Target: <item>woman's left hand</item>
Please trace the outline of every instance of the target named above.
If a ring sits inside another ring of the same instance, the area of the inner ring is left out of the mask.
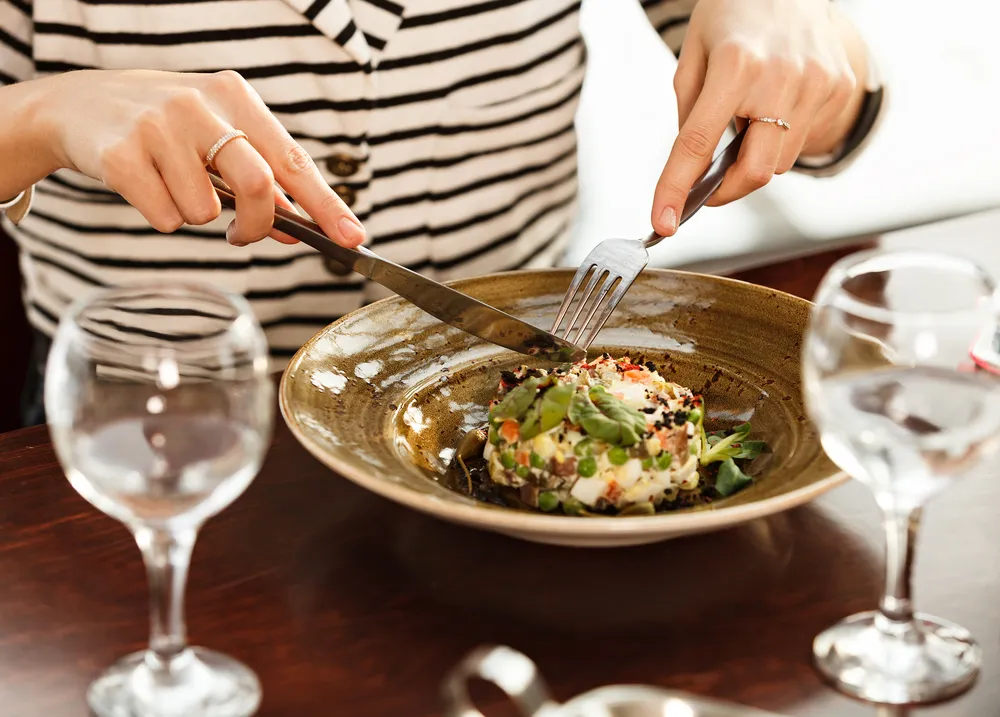
[[[822,154],[834,150],[852,128],[861,108],[868,53],[857,31],[830,0],[699,0],[693,11],[674,80],[677,99],[680,130],[655,191],[652,219],[655,230],[666,237],[674,233],[690,188],[708,166],[724,132],[733,118],[779,117],[791,127],[787,130],[771,123],[753,122],[748,130],[737,162],[708,204],[716,206],[736,200],[767,184],[773,175],[787,172],[801,154]]]

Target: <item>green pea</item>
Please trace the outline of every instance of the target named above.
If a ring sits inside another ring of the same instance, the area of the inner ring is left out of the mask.
[[[491,424],[489,428],[489,441],[493,446],[499,445],[501,440],[498,430],[495,426]]]
[[[538,497],[538,507],[543,511],[550,512],[556,509],[559,505],[560,501],[556,493],[552,492],[542,492]]]
[[[693,423],[697,425],[700,421],[702,417],[702,410],[699,408],[694,408],[689,412],[687,417],[687,421]]]
[[[579,461],[577,468],[579,475],[583,477],[591,477],[595,475],[597,471],[597,462],[595,458],[591,457],[585,457]]]
[[[516,460],[513,451],[506,451],[500,454],[500,459],[501,463],[504,468],[509,470],[516,468]]]
[[[661,471],[669,469],[672,463],[672,454],[668,452],[663,452],[654,459],[657,471]]]
[[[619,447],[615,447],[608,450],[607,456],[610,463],[617,466],[623,465],[628,461],[629,457],[627,451],[624,449]]]
[[[527,479],[531,475],[531,471],[529,467],[524,465],[520,465],[516,468],[515,472],[517,476],[523,479]]]
[[[583,457],[591,455],[594,442],[587,438],[585,438],[577,443],[574,447],[574,454],[579,457]]]
[[[643,470],[650,470],[653,466],[653,458],[649,457],[643,459],[641,463]]]
[[[546,466],[546,461],[538,453],[532,452],[529,459],[531,467],[538,469],[544,469]]]

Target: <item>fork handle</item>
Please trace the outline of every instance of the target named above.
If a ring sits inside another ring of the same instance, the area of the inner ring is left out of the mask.
[[[748,128],[744,127],[728,145],[715,157],[710,165],[694,184],[690,191],[679,221],[680,226],[697,212],[708,200],[721,184],[727,171],[737,160],[742,143]],[[644,241],[644,246],[648,249],[659,243],[664,237],[653,231]]]

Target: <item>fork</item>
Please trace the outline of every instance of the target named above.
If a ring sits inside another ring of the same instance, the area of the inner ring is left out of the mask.
[[[551,329],[551,333],[584,349],[588,349],[615,309],[648,262],[648,250],[665,238],[654,232],[644,239],[610,239],[602,241],[588,254],[577,271],[565,295]],[[721,184],[726,172],[736,162],[746,131],[745,127],[716,157],[695,183],[690,191],[678,224],[684,223],[702,207]],[[579,300],[565,331],[560,334],[560,326],[579,295]],[[578,291],[588,277],[590,277],[583,292]],[[585,320],[577,323],[582,314]]]

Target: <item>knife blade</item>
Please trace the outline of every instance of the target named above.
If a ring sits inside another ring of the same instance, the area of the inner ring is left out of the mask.
[[[446,286],[380,256],[363,246],[353,249],[342,247],[330,239],[316,223],[276,205],[274,227],[297,239],[348,268],[389,289],[439,320],[483,340],[525,355],[559,363],[579,361],[587,356],[584,349],[450,287]],[[211,178],[222,205],[235,209],[236,196],[222,178],[210,171]]]

